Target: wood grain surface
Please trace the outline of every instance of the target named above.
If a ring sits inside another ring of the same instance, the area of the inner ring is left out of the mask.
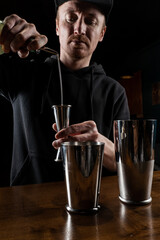
[[[144,240],[156,240],[160,239],[160,173],[158,170],[154,175],[152,193],[152,203],[145,206],[129,206],[121,203],[118,197],[119,192],[118,187],[117,176],[103,177],[101,186],[100,203],[101,207],[98,213],[93,215],[82,215],[70,214],[65,210],[66,198],[66,190],[64,182],[51,183],[32,185],[0,188],[0,240],[74,240],[117,240],[121,239]]]

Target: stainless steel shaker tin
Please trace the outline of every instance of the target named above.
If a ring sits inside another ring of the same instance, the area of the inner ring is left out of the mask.
[[[97,212],[99,208],[99,199],[100,191],[101,175],[103,159],[104,147],[104,143],[96,142],[65,142],[61,144],[62,157],[64,164],[67,193],[67,197],[68,201],[66,208],[69,212],[80,213],[80,214],[87,213]]]
[[[118,177],[119,189],[120,194],[119,199],[123,202],[129,204],[138,205],[142,205],[150,203],[152,201],[151,194],[152,183],[154,166],[155,146],[156,136],[156,120],[152,119],[141,119],[137,120],[118,120],[114,121],[114,138],[116,157]]]

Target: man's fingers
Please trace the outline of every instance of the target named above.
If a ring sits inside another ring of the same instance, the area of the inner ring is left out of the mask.
[[[18,52],[19,57],[24,57],[28,56],[30,50],[36,50],[40,48],[46,44],[48,40],[46,36],[44,35],[39,34],[34,24],[26,22],[27,21],[14,14],[11,15],[5,18],[4,22],[5,24],[2,30],[2,31],[0,39],[0,43],[3,45],[3,49],[5,53],[7,53],[11,50],[14,52]]]
[[[57,149],[58,148],[60,147],[62,142],[67,141],[77,141],[82,142],[93,141],[97,141],[98,137],[98,132],[96,124],[94,121],[88,121],[81,123],[72,125],[66,128],[59,131],[55,136],[56,140],[52,142],[53,147]],[[53,129],[56,130],[56,125],[55,122],[52,126]]]
[[[55,122],[52,126],[52,127],[57,133],[57,126]]]
[[[70,141],[77,141],[81,142],[92,141],[96,141],[98,137],[98,132],[94,132],[90,133],[78,134],[73,136],[69,136],[68,139]]]
[[[28,51],[35,50],[39,49],[46,44],[48,40],[46,36],[45,35],[41,35],[37,32],[33,29],[35,28],[28,30],[29,26],[28,26],[20,32],[15,35],[14,38],[10,44],[11,50],[15,52],[21,49],[26,48]]]
[[[67,139],[65,138],[61,139],[63,138],[56,140],[52,142],[52,146],[56,149],[59,149],[57,148],[61,147],[61,143],[65,141],[67,141]]]
[[[97,131],[97,129],[96,125],[94,121],[88,121],[81,123],[72,125],[64,129],[63,129],[56,134],[56,138],[61,138],[67,136],[74,136],[76,135],[85,133],[90,132]]]
[[[25,45],[27,45],[27,41],[30,39],[33,34],[38,34],[38,32],[36,32],[35,26],[32,24],[25,23],[27,24],[23,24],[19,26],[20,25],[16,25],[10,32],[11,35],[12,33],[13,38],[11,42],[10,41],[10,46],[11,50],[15,52],[21,49],[22,48],[28,47]]]
[[[82,142],[93,141],[97,141],[98,133],[96,133],[90,134],[87,133],[83,134],[77,135],[66,137],[68,138],[64,138],[56,139],[56,140],[52,142],[52,146],[56,149],[59,149],[57,148],[61,147],[61,143],[65,141],[77,141]]]
[[[39,49],[45,45],[46,45],[47,41],[48,43],[48,38],[44,35],[37,35],[37,37],[36,35],[32,41],[28,43],[27,48],[30,52],[30,50],[35,50]]]
[[[17,28],[16,26],[20,27],[21,26],[23,27],[26,22],[24,19],[22,19],[18,16],[14,14],[11,15],[5,18],[3,22],[4,22],[4,26],[1,33],[1,39],[0,43],[6,43],[6,41],[12,40],[14,36],[16,28]],[[17,30],[19,32],[20,30],[21,29]]]
[[[25,58],[29,55],[29,51],[24,49],[22,50],[17,51],[17,55],[18,54],[20,58]]]

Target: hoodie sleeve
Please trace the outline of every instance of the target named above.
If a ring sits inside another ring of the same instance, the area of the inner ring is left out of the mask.
[[[0,95],[4,97],[8,100],[9,100],[8,91],[9,90],[8,87],[9,83],[8,82],[10,74],[10,68],[11,68],[8,54],[4,54],[0,56]]]
[[[0,56],[0,95],[4,97],[9,101],[13,101],[15,98],[17,90],[24,84],[24,76],[26,76],[29,71],[24,70],[24,66],[26,66],[28,61],[27,59],[20,59],[17,54],[11,53],[7,54],[4,54]]]
[[[44,65],[42,69],[41,64],[45,65],[44,64],[44,62],[47,56],[48,55],[43,54],[42,53],[40,57],[39,54],[31,53],[28,57],[23,59],[18,56],[17,54],[13,53],[9,54],[4,54],[0,56],[0,95],[4,97],[9,101],[14,101],[18,93],[19,92],[26,88],[31,84],[35,77],[41,76],[46,70]]]

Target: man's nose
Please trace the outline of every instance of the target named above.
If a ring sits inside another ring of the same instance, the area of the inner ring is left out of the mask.
[[[74,34],[77,35],[85,35],[86,33],[86,25],[83,20],[84,19],[78,19],[75,24],[74,27]]]

